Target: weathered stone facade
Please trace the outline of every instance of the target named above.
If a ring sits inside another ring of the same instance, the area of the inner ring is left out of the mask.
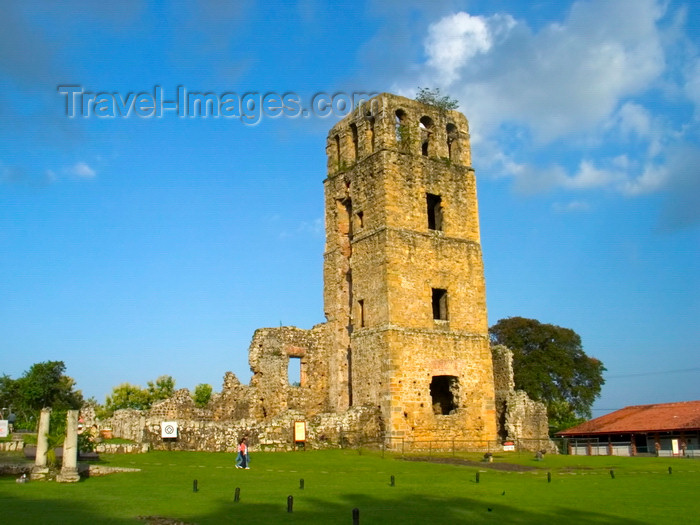
[[[546,405],[530,399],[524,391],[515,389],[513,369],[513,355],[510,349],[502,345],[492,346],[497,416],[499,424],[499,436],[504,441],[518,441],[521,447],[532,450],[544,450],[548,452],[556,452],[556,446],[548,437],[548,422]]]
[[[330,331],[335,387],[331,387],[332,403],[339,411],[356,404],[378,406],[384,419],[388,437],[407,439],[457,439],[495,441],[496,429],[492,366],[489,344],[475,179],[471,164],[468,123],[462,114],[384,93],[332,128],[327,141],[328,177],[325,182],[326,222],[326,248],[324,272],[324,303]]]
[[[326,446],[349,438],[387,443],[447,442],[494,443],[498,438],[493,362],[489,344],[483,262],[481,251],[475,176],[471,163],[468,123],[464,115],[389,94],[380,94],[330,129],[326,146],[328,174],[324,182],[326,234],[324,261],[324,306],[326,322],[307,330],[290,327],[258,329],[249,348],[249,363],[253,375],[249,385],[242,385],[232,373],[226,373],[223,388],[204,409],[195,407],[187,391],[179,391],[172,399],[156,404],[148,414],[118,413],[112,423],[114,435],[150,442],[156,448],[163,446],[158,425],[164,420],[178,420],[181,430],[176,447],[190,449],[226,450],[245,434],[252,443],[283,449],[292,446],[292,425],[295,420],[307,421],[309,441],[314,446]],[[512,423],[501,437],[520,432],[546,437],[546,414],[544,427]],[[288,371],[291,359],[299,359],[301,372],[299,385],[289,384]],[[505,401],[525,406],[520,394]],[[522,417],[541,416],[535,407]]]

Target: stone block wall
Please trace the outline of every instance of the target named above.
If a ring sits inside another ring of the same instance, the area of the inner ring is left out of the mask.
[[[307,430],[307,448],[325,448],[366,443],[381,443],[383,438],[383,428],[377,411],[369,407],[354,407],[341,414],[325,413],[310,417],[301,411],[289,410],[264,420],[249,419],[224,422],[173,418],[178,424],[178,437],[174,439],[162,439],[161,434],[162,417],[143,412],[127,410],[116,412],[112,424],[115,436],[136,440],[155,450],[188,450],[234,452],[240,439],[247,436],[252,451],[274,451],[291,450],[295,448],[293,432],[295,421],[305,421]],[[139,433],[122,434],[143,424]],[[116,419],[122,424],[113,424]]]
[[[332,370],[340,370],[337,407],[343,406],[347,389],[347,404],[366,404],[379,407],[390,438],[412,438],[422,437],[488,440],[496,439],[492,362],[488,346],[488,330],[475,179],[471,164],[467,119],[461,114],[384,93],[335,125],[327,138],[328,176],[324,182],[326,205],[326,247],[324,271],[324,304],[330,330]],[[440,315],[436,315],[436,302],[440,302]]]
[[[556,453],[557,449],[553,442],[549,438],[549,430],[546,404],[531,400],[523,390],[515,390],[513,367],[513,355],[510,349],[502,345],[493,345],[491,349],[493,357],[496,400],[496,412],[499,423],[499,436],[504,440],[519,441],[522,448],[534,450],[544,450],[548,452]]]

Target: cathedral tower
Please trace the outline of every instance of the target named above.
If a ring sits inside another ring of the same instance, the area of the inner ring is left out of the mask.
[[[324,259],[324,303],[331,349],[328,378],[331,409],[340,412],[353,405],[379,406],[389,440],[496,440],[492,360],[489,345],[484,276],[480,239],[475,177],[471,164],[468,123],[464,115],[389,94],[380,94],[331,128],[327,141],[328,174],[325,185],[326,248]]]

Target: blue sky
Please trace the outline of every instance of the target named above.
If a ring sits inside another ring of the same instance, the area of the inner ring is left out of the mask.
[[[581,335],[585,351],[605,362],[607,381],[593,415],[626,405],[700,399],[700,326],[700,7],[692,2],[643,0],[410,2],[372,1],[335,4],[316,2],[149,2],[126,0],[101,7],[92,2],[1,2],[0,29],[0,372],[17,378],[36,361],[62,360],[84,394],[102,400],[120,382],[144,385],[162,374],[173,375],[179,388],[208,382],[218,391],[227,369],[248,381],[247,348],[255,328],[284,324],[308,328],[322,321],[323,181],[325,174],[325,135],[340,116],[263,116],[255,126],[235,118],[180,118],[173,111],[156,116],[66,116],[66,100],[57,86],[79,86],[83,92],[128,95],[160,89],[173,101],[179,85],[191,92],[296,94],[306,108],[316,93],[393,92],[412,97],[418,87],[439,87],[457,99],[471,126],[473,162],[477,174],[490,325],[503,317],[522,316],[571,328]]]

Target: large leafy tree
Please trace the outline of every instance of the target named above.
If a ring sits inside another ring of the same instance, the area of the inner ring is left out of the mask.
[[[63,361],[48,361],[34,364],[19,379],[13,379],[7,375],[0,376],[0,399],[3,407],[10,408],[17,418],[15,428],[31,427],[36,420],[36,412],[45,407],[50,407],[56,411],[64,411],[70,409],[79,409],[83,402],[83,397],[81,391],[75,389],[75,381],[65,374],[65,365]]]
[[[604,383],[603,373],[605,369],[601,361],[586,354],[583,349],[580,336],[573,330],[550,324],[543,324],[536,320],[519,317],[511,317],[499,321],[489,329],[492,344],[503,344],[513,351],[513,363],[515,387],[525,391],[533,399],[544,402],[547,406],[550,426],[555,431],[572,426],[591,416],[591,406],[600,393],[601,388]]]

